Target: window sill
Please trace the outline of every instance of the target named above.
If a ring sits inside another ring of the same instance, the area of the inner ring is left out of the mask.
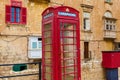
[[[92,30],[87,30],[84,29],[82,30],[83,32],[92,33]]]
[[[43,49],[29,49],[29,51],[41,51]]]
[[[14,23],[10,22],[5,24],[12,25],[27,25],[23,23]]]
[[[112,5],[113,3],[114,2],[109,2],[105,1],[105,3]]]
[[[103,19],[112,20],[116,21],[117,19],[116,18],[112,18],[103,16]]]

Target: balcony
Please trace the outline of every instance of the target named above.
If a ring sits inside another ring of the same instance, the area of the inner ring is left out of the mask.
[[[115,39],[116,37],[116,31],[109,30],[105,30],[104,33],[104,38],[109,39]]]

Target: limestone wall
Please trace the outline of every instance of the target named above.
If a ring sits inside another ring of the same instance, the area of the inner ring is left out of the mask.
[[[47,7],[52,6],[59,6],[63,5],[72,7],[76,9],[80,12],[80,29],[81,37],[80,41],[81,45],[80,51],[81,49],[81,65],[82,69],[81,70],[82,75],[82,80],[105,80],[105,71],[101,64],[102,60],[102,55],[101,51],[110,50],[114,50],[114,42],[120,42],[120,27],[119,29],[120,23],[120,14],[119,16],[120,10],[119,11],[120,4],[119,6],[120,2],[119,0],[112,0],[112,4],[107,3],[103,2],[106,0],[74,0],[76,1],[70,0],[50,0],[50,2],[49,3],[43,2],[38,1],[40,0],[20,0],[18,1],[22,1],[22,6],[27,8],[27,24],[25,25],[20,25],[6,24],[5,21],[5,5],[10,5],[10,0],[0,0],[0,24],[0,64],[16,63],[27,62],[34,62],[34,60],[30,60],[28,57],[28,37],[38,35],[36,36],[41,36],[41,14]],[[104,22],[103,18],[104,14],[107,10],[112,12],[113,18],[117,19],[116,26],[116,30],[117,38],[113,40],[105,40],[103,36],[104,34]],[[91,11],[91,18],[90,16],[91,24],[91,31],[90,33],[86,33],[83,28],[83,9],[80,4],[84,4],[88,5],[93,6],[93,9]],[[92,55],[90,60],[86,62],[84,59],[84,42],[89,42],[89,51],[91,52],[91,56]],[[37,80],[38,77],[37,77],[33,76],[35,77],[14,78],[16,79],[11,78],[7,80],[19,80],[23,79],[28,80]],[[4,69],[8,71],[9,69],[11,72],[10,68],[0,68],[0,75],[4,75],[4,71],[2,72]],[[9,71],[8,74],[10,73]]]
[[[32,0],[19,0],[17,1],[22,1],[22,7],[26,7],[27,9],[27,24],[24,25],[20,24],[9,24],[5,23],[5,6],[7,5],[11,5],[11,0],[0,0],[0,32],[0,64],[8,64],[25,63],[39,61],[41,60],[33,60],[28,58],[28,50],[29,36],[41,36],[41,14],[43,11],[48,5],[48,3],[37,2]],[[24,74],[38,73],[38,65],[34,65],[28,65],[27,68],[29,69],[19,72],[15,72],[12,70],[13,66],[7,67],[9,66],[5,67],[3,66],[2,68],[0,65],[0,76],[8,76]],[[26,76],[22,77],[6,78],[4,79],[0,78],[0,80],[38,80],[38,75],[34,76]]]

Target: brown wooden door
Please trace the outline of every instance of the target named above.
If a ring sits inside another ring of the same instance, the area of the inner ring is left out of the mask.
[[[84,59],[90,58],[89,57],[89,52],[88,54],[89,50],[89,42],[84,42]]]

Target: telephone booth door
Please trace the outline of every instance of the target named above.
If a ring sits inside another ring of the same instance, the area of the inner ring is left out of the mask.
[[[80,69],[79,64],[80,64],[78,60],[78,55],[79,57],[78,53],[78,49],[77,49],[79,45],[76,44],[80,42],[77,42],[77,25],[78,25],[76,21],[70,22],[66,20],[60,20],[60,57],[61,55],[60,59],[60,63],[61,65],[59,67],[60,71],[59,71],[61,75],[61,80],[80,80],[78,79],[79,77],[79,67]],[[59,58],[59,55],[58,56]]]
[[[43,45],[42,52],[43,53],[42,60],[42,80],[81,80],[80,73],[81,73],[80,64],[80,36],[79,19],[79,12],[76,10],[70,7],[65,6],[61,6],[59,7],[55,7],[57,8],[52,7],[48,8],[43,12],[42,17],[42,38],[43,42],[42,47]]]

